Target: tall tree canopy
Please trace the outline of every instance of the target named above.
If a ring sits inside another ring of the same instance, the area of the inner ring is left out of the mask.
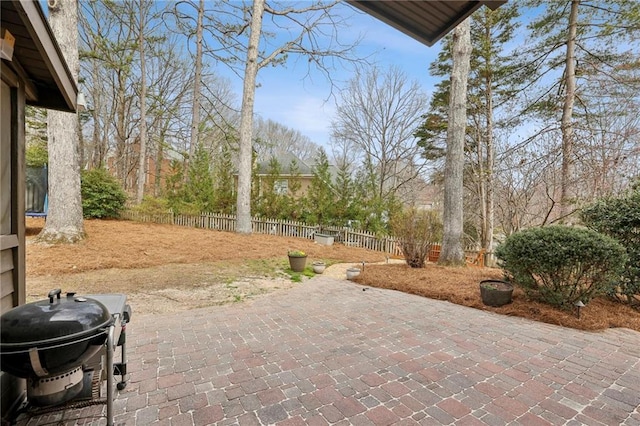
[[[417,82],[409,80],[406,74],[396,67],[382,69],[374,66],[369,68],[360,67],[345,89],[340,93],[336,113],[336,118],[332,123],[332,138],[336,143],[351,146],[359,155],[361,163],[371,165],[376,174],[374,193],[380,200],[394,196],[401,188],[421,174],[424,164],[414,134],[426,109],[426,96]]]
[[[493,11],[488,8],[480,8],[470,19],[470,33],[472,49],[468,87],[467,120],[464,181],[466,191],[465,206],[467,227],[476,227],[481,246],[489,253],[493,252],[494,196],[496,155],[495,142],[497,130],[506,126],[504,119],[500,120],[496,109],[504,111],[504,106],[516,95],[517,87],[511,78],[514,69],[506,44],[513,43],[517,25],[515,20],[519,16],[516,4],[507,4]],[[433,162],[444,156],[448,123],[450,82],[449,78],[452,68],[452,37],[447,37],[437,60],[430,65],[430,74],[444,78],[437,86],[430,103],[431,111],[424,116],[424,121],[417,132],[424,156]],[[435,180],[440,180],[442,176],[436,176]]]
[[[561,169],[558,195],[553,195],[560,207],[558,212],[559,220],[565,220],[574,211],[579,193],[576,169],[578,158],[578,140],[588,133],[609,130],[595,128],[592,124],[601,110],[602,103],[614,105],[622,100],[628,102],[628,91],[638,92],[640,82],[638,78],[637,41],[640,34],[640,3],[632,0],[597,1],[565,0],[555,0],[551,1],[531,0],[526,5],[541,11],[527,27],[531,32],[531,41],[520,52],[521,65],[517,76],[523,83],[528,95],[524,99],[524,111],[545,122],[544,131],[560,132],[562,141],[560,149]],[[619,113],[625,113],[618,108],[614,109]]]
[[[249,34],[246,44],[240,42],[240,51],[247,54],[242,56],[244,60],[244,78],[239,144],[239,167],[237,199],[237,220],[236,231],[240,233],[251,233],[251,173],[253,114],[256,88],[256,77],[260,69],[266,66],[285,62],[289,55],[305,55],[308,59],[308,64],[317,66],[331,82],[330,64],[332,60],[338,59],[353,60],[352,45],[342,45],[336,30],[341,24],[341,18],[332,14],[332,9],[338,2],[314,1],[296,8],[264,0],[254,0],[248,24]],[[293,36],[281,44],[269,44],[261,43],[261,38],[270,36],[262,31],[263,14],[267,14],[273,22],[281,21],[276,26],[287,29]],[[242,36],[243,30],[237,34]]]

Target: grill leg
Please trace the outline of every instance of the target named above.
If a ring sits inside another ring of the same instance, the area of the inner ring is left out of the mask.
[[[115,346],[114,337],[115,324],[109,327],[107,342],[106,341],[107,349],[107,364],[106,368],[107,374],[107,426],[113,426],[113,407],[114,391],[113,387],[114,377],[114,344]]]
[[[126,387],[128,378],[127,369],[126,343],[126,325],[123,325],[121,334],[119,342],[121,347],[121,362],[115,365],[116,374],[119,374],[121,379],[117,384],[117,389],[122,390]]]

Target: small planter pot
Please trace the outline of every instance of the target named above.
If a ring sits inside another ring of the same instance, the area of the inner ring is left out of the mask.
[[[312,265],[312,266],[314,273],[318,274],[322,274],[324,271],[326,267],[326,264],[323,262],[314,262]]]
[[[295,272],[303,272],[305,268],[307,259],[307,256],[293,256],[289,255],[289,261],[291,270]]]
[[[346,271],[346,276],[348,280],[351,280],[360,274],[361,270],[359,268],[351,267],[353,268],[348,268]]]
[[[514,288],[512,283],[500,280],[484,280],[480,282],[480,290],[482,302],[487,306],[498,307],[511,303],[512,299],[512,295]]]

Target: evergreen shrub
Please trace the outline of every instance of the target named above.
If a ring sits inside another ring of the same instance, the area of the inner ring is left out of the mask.
[[[81,175],[81,191],[83,212],[84,218],[117,218],[121,210],[124,208],[127,196],[118,180],[112,176],[103,168],[97,168],[87,171],[83,171]]]
[[[436,212],[432,211],[422,211],[412,208],[395,215],[391,220],[391,226],[392,232],[398,239],[404,257],[408,265],[413,268],[424,268],[427,255],[433,243],[441,240],[443,227],[442,223]]]
[[[615,299],[626,302],[632,305],[640,306],[640,185],[635,190],[620,197],[604,198],[583,209],[581,213],[581,217],[586,226],[613,238],[623,245],[627,251],[628,259],[625,264],[622,279],[618,286],[612,289],[610,296]]]
[[[608,292],[619,280],[621,269],[626,259],[625,249],[612,238],[588,229],[563,226],[550,226],[539,228],[532,228],[511,235],[496,250],[496,255],[509,280],[523,288],[528,295],[555,306],[571,309],[576,301],[580,301],[586,304],[595,296]]]
[[[132,209],[142,214],[153,216],[163,216],[171,212],[170,204],[168,199],[164,198],[158,198],[150,196],[144,196],[142,202],[138,205]]]

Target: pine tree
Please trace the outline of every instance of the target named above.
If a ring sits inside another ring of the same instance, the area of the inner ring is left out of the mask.
[[[467,85],[470,63],[471,49],[469,18],[454,29],[452,54],[453,62],[451,74],[451,85],[449,105],[449,125],[447,133],[447,146],[444,181],[443,241],[438,263],[446,265],[464,265],[464,254],[462,246],[463,226],[463,190],[464,144],[467,120]]]
[[[329,171],[330,165],[326,153],[323,148],[318,151],[313,168],[313,176],[307,192],[307,204],[310,215],[308,219],[311,223],[325,224],[329,224],[335,216],[334,210],[335,200],[332,183],[332,178]]]
[[[561,152],[561,171],[558,220],[568,221],[575,208],[578,185],[575,174],[577,131],[590,131],[603,99],[608,98],[614,103],[622,101],[629,91],[639,92],[640,81],[632,75],[638,68],[637,57],[634,44],[640,34],[640,3],[633,0],[613,0],[605,2],[594,2],[575,0],[530,0],[526,5],[541,10],[528,27],[533,41],[520,54],[521,65],[514,77],[525,83],[529,101],[525,106],[525,112],[550,124],[548,131],[559,131],[562,137]],[[598,129],[605,132],[609,129]]]
[[[302,203],[300,201],[299,191],[301,190],[302,186],[301,179],[300,168],[296,160],[292,159],[288,167],[289,176],[288,183],[288,192],[286,200],[287,218],[296,220],[300,218],[303,213]]]
[[[229,144],[223,142],[220,152],[215,161],[214,181],[215,191],[215,198],[213,211],[226,214],[232,214],[235,204],[232,152]]]
[[[210,212],[214,210],[214,186],[211,171],[211,157],[209,153],[203,146],[199,146],[195,151],[195,156],[189,164],[188,177],[187,182],[184,186],[183,191],[183,200],[195,209],[194,213],[206,212]]]
[[[335,191],[336,195],[335,206],[335,216],[343,223],[350,221],[357,220],[360,215],[360,210],[358,204],[354,199],[355,187],[351,174],[350,165],[345,162],[338,165],[335,182]]]
[[[281,193],[281,186],[279,186],[283,180],[282,177],[282,168],[277,158],[271,157],[268,164],[268,168],[264,177],[261,183],[261,189],[262,193],[258,199],[256,209],[257,213],[268,218],[283,218],[284,214],[285,195]]]
[[[493,11],[488,8],[482,8],[470,17],[470,29],[472,48],[468,86],[468,101],[467,108],[468,122],[465,144],[465,170],[464,174],[465,188],[471,193],[473,201],[465,206],[467,217],[466,222],[471,223],[470,219],[476,217],[473,223],[479,227],[481,245],[488,253],[492,252],[494,188],[495,151],[494,132],[497,127],[501,127],[504,123],[496,122],[494,106],[503,104],[513,97],[517,87],[510,81],[514,66],[505,50],[505,45],[512,40],[517,27],[514,21],[519,16],[516,4],[507,4]],[[448,119],[450,80],[446,79],[439,82],[431,100],[431,112],[425,115],[423,124],[416,133],[426,158],[430,160],[438,160],[444,157]],[[444,47],[437,58],[430,66],[431,73],[436,76],[448,77],[451,72],[451,60],[452,38],[448,37]],[[434,176],[435,180],[441,180],[443,176]]]

